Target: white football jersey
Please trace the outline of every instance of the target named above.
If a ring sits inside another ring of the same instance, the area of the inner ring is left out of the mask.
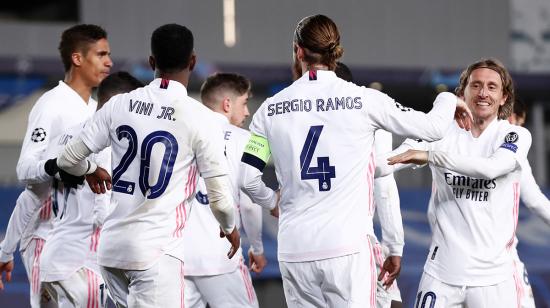
[[[243,157],[243,162],[262,170],[265,165],[265,158],[254,156],[255,145],[261,137],[262,149],[269,148],[272,155],[281,192],[278,243],[279,261],[298,262],[324,259],[357,253],[367,234],[365,219],[369,219],[368,211],[373,202],[374,159],[373,154],[374,133],[378,129],[384,129],[397,134],[435,140],[441,138],[452,121],[456,104],[456,97],[450,93],[440,93],[430,114],[418,112],[399,104],[381,92],[356,85],[337,78],[333,71],[309,71],[291,85],[263,103],[254,115],[250,128],[253,136]]]
[[[368,234],[378,240],[373,228],[372,223],[375,214],[378,217],[381,229],[381,241],[382,246],[388,248],[387,256],[402,256],[404,244],[404,234],[400,206],[400,201],[396,182],[392,173],[383,177],[378,177],[374,179],[374,207],[369,213],[371,217],[367,220],[368,228]],[[385,153],[391,151],[393,146],[392,141],[392,134],[384,130],[377,130],[375,136],[375,153]]]
[[[447,284],[473,286],[484,286],[497,284],[511,277],[513,270],[511,254],[512,253],[518,216],[520,189],[521,165],[526,158],[531,144],[531,134],[524,128],[512,125],[508,121],[494,120],[477,139],[470,132],[460,129],[456,124],[452,126],[442,140],[430,143],[413,141],[406,142],[413,147],[430,151],[430,168],[432,172],[433,187],[428,209],[428,217],[433,234],[432,242],[424,269],[426,273]],[[446,163],[447,167],[441,167],[442,163],[433,158],[438,152],[449,153],[450,157]],[[513,158],[513,164],[503,166],[491,162],[496,157]]]
[[[223,140],[220,133],[221,128],[213,118],[213,113],[197,101],[189,97],[184,86],[173,80],[157,78],[148,85],[128,93],[115,96],[100,110],[95,114],[90,124],[83,130],[81,138],[90,150],[96,153],[111,145],[112,157],[113,210],[107,217],[103,227],[98,253],[98,263],[103,266],[131,270],[143,270],[151,267],[162,255],[169,254],[183,261],[182,235],[190,201],[194,198],[199,171],[204,179],[227,174],[227,164],[223,155]]]
[[[66,132],[66,130],[83,122],[90,118],[96,112],[97,106],[97,102],[91,98],[86,102],[82,99],[78,93],[62,81],[59,81],[59,85],[48,91],[41,96],[33,107],[29,115],[26,132],[17,166],[17,174],[19,179],[27,184],[32,183],[38,183],[51,180],[51,178],[45,171],[43,166],[45,160],[56,157],[44,157],[44,153],[48,147],[50,139]]]
[[[184,246],[189,247],[184,255],[185,273],[189,276],[196,276],[217,275],[232,272],[239,266],[240,258],[236,257],[229,259],[227,253],[231,246],[227,239],[219,237],[219,224],[214,217],[209,206],[207,192],[201,177],[185,229],[184,236]],[[237,228],[244,227],[254,251],[263,251],[261,236],[261,208],[252,203],[253,211],[260,211],[260,218],[255,215],[250,215],[248,211],[241,211],[241,205],[249,201],[248,197],[240,192],[239,179],[241,165],[240,161],[245,146],[250,136],[250,132],[230,124],[226,117],[216,112],[215,116],[223,127],[223,135],[225,143],[225,154],[228,162],[230,179],[232,184],[232,192],[235,208],[235,222]],[[241,247],[236,254],[241,255]]]
[[[41,281],[49,282],[65,280],[84,266],[100,275],[96,254],[98,246],[101,226],[110,202],[111,192],[109,191],[105,194],[97,194],[93,193],[86,182],[77,189],[64,187],[59,181],[53,180],[51,203],[55,217],[53,221],[53,228],[50,233],[42,251],[40,271]],[[79,134],[83,128],[83,123],[69,129],[63,134],[52,139],[46,153],[53,157],[62,152],[67,142]],[[97,154],[90,155],[89,159],[95,162],[100,167],[110,170],[111,164],[110,160],[111,156],[110,149],[106,148]]]
[[[224,238],[220,238],[220,229],[219,224],[213,215],[209,205],[207,193],[204,182],[201,178],[197,187],[197,192],[193,201],[184,232],[184,246],[186,249],[184,256],[185,272],[185,276],[203,276],[218,275],[232,272],[238,267],[240,258],[241,248],[236,253],[236,257],[229,259],[227,254],[232,245]]]
[[[91,117],[97,109],[97,102],[91,98],[86,102],[70,87],[61,80],[57,86],[43,94],[37,101],[29,114],[26,132],[17,166],[17,174],[19,179],[27,184],[28,191],[23,192],[14,211],[11,216],[2,250],[8,253],[12,253],[19,240],[22,251],[33,238],[46,239],[51,228],[52,212],[52,204],[49,195],[49,189],[51,177],[44,171],[44,161],[56,156],[49,157],[45,155],[52,138],[63,133],[69,128],[83,122]],[[37,207],[41,208],[37,211]]]
[[[522,201],[525,205],[528,208],[540,218],[547,224],[550,225],[550,201],[542,192],[540,188],[536,182],[534,177],[532,171],[529,161],[527,159],[521,163],[522,170],[520,186],[521,188],[521,193],[520,197]]]

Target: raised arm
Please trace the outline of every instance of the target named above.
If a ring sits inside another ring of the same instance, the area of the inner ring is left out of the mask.
[[[436,98],[433,104],[432,110],[426,114],[401,105],[383,93],[370,89],[365,89],[366,100],[372,99],[373,103],[371,108],[367,110],[370,118],[375,124],[376,128],[381,128],[395,134],[415,139],[419,139],[431,142],[442,138],[452,123],[456,110],[461,115],[465,113],[469,115],[469,110],[464,102],[457,98],[454,94],[447,92],[440,93]]]

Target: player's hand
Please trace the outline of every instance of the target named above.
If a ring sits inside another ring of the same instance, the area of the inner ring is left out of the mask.
[[[428,151],[414,150],[409,149],[405,152],[388,158],[388,164],[391,165],[401,163],[405,164],[410,163],[418,165],[423,165],[427,163],[428,161]]]
[[[220,237],[226,237],[228,241],[229,241],[232,247],[230,249],[227,255],[230,260],[235,254],[239,248],[240,246],[240,236],[239,232],[236,227],[235,227],[231,233],[226,235],[220,227]]]
[[[454,118],[460,128],[464,129],[468,131],[471,129],[473,122],[473,116],[470,110],[467,105],[462,99],[458,98],[457,101]]]
[[[107,190],[111,190],[112,186],[112,180],[110,174],[104,169],[98,166],[96,170],[92,173],[86,176],[86,180],[92,191],[97,194],[101,194],[106,193]]]
[[[279,207],[278,205],[276,206],[271,210],[270,209],[270,213],[273,217],[278,218],[279,218]]]
[[[64,187],[75,188],[75,189],[79,186],[77,185],[82,185],[84,182],[84,176],[78,176],[72,175],[68,173],[61,169],[59,169],[59,176],[60,178],[63,183]]]
[[[378,277],[378,281],[383,281],[383,285],[386,289],[390,287],[398,276],[399,276],[401,268],[401,256],[389,256],[384,262]]]
[[[5,262],[0,262],[0,290],[4,290],[4,271],[6,274],[6,282],[10,282],[11,280],[11,274],[14,268],[14,263],[12,259],[11,261]]]
[[[258,274],[261,273],[267,264],[267,260],[264,255],[265,254],[254,254],[250,249],[248,253],[249,261],[249,269],[254,272]]]

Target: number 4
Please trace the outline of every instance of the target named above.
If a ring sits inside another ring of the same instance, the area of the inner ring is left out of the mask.
[[[329,191],[331,188],[331,179],[336,177],[335,171],[335,167],[330,165],[329,157],[317,157],[317,166],[315,167],[311,166],[311,163],[315,149],[324,126],[321,125],[317,126],[311,126],[310,128],[301,152],[300,157],[301,179],[304,180],[319,180],[319,191]]]

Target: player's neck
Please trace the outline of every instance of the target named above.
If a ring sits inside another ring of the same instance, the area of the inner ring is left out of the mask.
[[[495,120],[496,116],[489,118],[476,118],[474,115],[474,122],[472,126],[471,133],[474,138],[478,138],[489,125]]]
[[[71,71],[70,71],[65,74],[64,82],[76,92],[83,100],[86,104],[87,104],[91,96],[92,91],[92,87],[87,84],[82,78],[79,78],[77,74],[71,73]]]
[[[310,64],[303,62],[302,63],[302,72],[306,72],[312,70],[329,70],[328,66],[325,66],[327,65],[316,63],[318,64]]]
[[[190,74],[191,72],[188,70],[183,70],[178,72],[172,73],[163,72],[156,70],[155,73],[155,78],[160,78],[177,81],[183,85],[187,88],[188,86]]]

